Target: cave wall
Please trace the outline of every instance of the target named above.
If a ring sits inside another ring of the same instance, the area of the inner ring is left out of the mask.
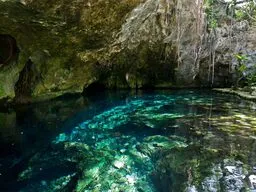
[[[0,34],[7,34],[15,39],[18,51],[15,58],[0,67],[0,98],[14,99],[18,102],[26,102],[51,98],[68,93],[81,93],[92,84],[99,84],[106,88],[149,88],[196,87],[211,87],[230,86],[236,77],[233,73],[231,64],[236,62],[234,58],[234,52],[244,51],[252,54],[252,58],[254,58],[253,50],[256,46],[252,36],[256,32],[255,28],[251,27],[245,22],[233,23],[231,28],[228,22],[221,23],[216,29],[214,35],[207,30],[207,22],[205,12],[196,12],[198,5],[192,0],[122,0],[118,3],[114,0],[88,0],[76,1],[59,0],[55,1],[43,0],[29,0],[11,1],[0,1]],[[212,49],[215,49],[215,66],[211,66]]]
[[[19,50],[18,61],[8,64],[8,67],[0,68],[0,98],[4,98],[22,100],[21,98],[27,98],[24,100],[39,100],[58,96],[67,93],[79,93],[83,91],[85,87],[98,80],[101,72],[111,55],[108,50],[108,46],[112,41],[125,18],[125,15],[137,5],[139,1],[123,1],[117,4],[113,1],[73,1],[72,5],[66,1],[9,1],[0,1],[0,24],[1,22],[0,34],[8,34],[15,38]],[[31,70],[26,70],[28,61],[31,65]],[[22,79],[20,76],[27,77]],[[28,78],[33,79],[27,81]]]

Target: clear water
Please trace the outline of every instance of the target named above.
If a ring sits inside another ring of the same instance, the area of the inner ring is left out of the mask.
[[[232,96],[220,94],[205,90],[178,90],[166,91],[148,91],[130,92],[126,91],[114,92],[104,92],[84,97],[65,97],[48,102],[25,106],[18,106],[13,109],[3,109],[0,113],[0,138],[1,145],[0,168],[0,191],[107,191],[115,192],[128,191],[143,191],[147,192],[168,191],[230,191],[253,190],[254,186],[249,177],[255,174],[256,168],[256,104]]]

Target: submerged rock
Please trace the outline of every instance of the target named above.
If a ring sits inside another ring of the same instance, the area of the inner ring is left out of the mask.
[[[114,167],[115,167],[119,169],[124,167],[125,166],[124,162],[120,161],[116,161],[113,163]]]
[[[256,175],[251,175],[249,176],[250,188],[256,190]]]
[[[225,192],[249,190],[254,188],[255,162],[255,139],[247,135],[253,133],[254,117],[249,104],[239,100],[235,103],[229,96],[225,99],[221,96],[203,98],[204,94],[199,96],[190,91],[185,96],[175,95],[176,91],[169,95],[165,95],[162,91],[159,95],[129,98],[125,101],[126,105],[118,100],[118,103],[110,104],[99,109],[95,109],[102,104],[102,97],[96,108],[86,108],[86,112],[81,112],[82,120],[78,114],[72,119],[75,123],[72,128],[65,132],[60,133],[50,145],[33,155],[28,161],[24,169],[19,175],[19,183],[29,183],[23,190],[29,192],[28,188],[54,191],[58,189],[73,191],[132,191],[143,191],[147,192],[166,191],[188,191],[192,192],[201,191],[221,191]],[[159,115],[153,122],[160,126],[150,127],[145,124],[145,119],[149,118],[154,119],[154,115],[164,112],[168,114],[182,114],[181,117],[177,115],[171,118],[167,115],[159,119]],[[115,117],[115,110],[118,115],[125,114],[125,124],[119,125],[119,119]],[[239,129],[231,129],[234,124],[245,125]],[[148,112],[147,118],[138,114]],[[107,127],[103,125],[111,125],[111,129]],[[238,109],[243,108],[243,113]]]
[[[194,185],[193,186],[189,186],[186,190],[186,192],[197,192],[198,191]]]
[[[222,178],[222,182],[224,190],[227,191],[236,191],[238,192],[245,188],[245,178],[248,173],[246,169],[243,167],[243,163],[238,161],[226,160],[224,160],[224,177]]]
[[[247,191],[251,190],[248,187],[247,181],[248,171],[247,169],[248,165],[244,165],[242,162],[233,160],[234,159],[224,159],[221,166],[219,165],[215,165],[212,172],[212,175],[204,180],[202,184],[202,188],[206,191],[210,191],[212,192],[217,191],[231,192],[236,191],[238,192],[243,191]],[[251,189],[255,189],[252,185]]]
[[[221,188],[219,180],[223,177],[223,174],[221,169],[221,165],[219,164],[218,164],[214,166],[211,171],[212,173],[212,175],[206,178],[205,179],[202,183],[202,187],[203,191],[210,192],[216,192],[220,191]]]

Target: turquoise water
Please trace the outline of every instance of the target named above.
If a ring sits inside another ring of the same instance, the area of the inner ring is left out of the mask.
[[[206,90],[176,90],[166,91],[145,91],[131,92],[127,91],[98,93],[81,97],[76,96],[64,97],[48,102],[25,106],[18,106],[8,109],[4,109],[0,112],[1,140],[0,179],[1,191],[103,191],[119,192],[124,191],[166,192],[171,191],[230,191],[253,190],[255,186],[252,179],[255,174],[256,168],[256,104],[228,95],[219,94]]]

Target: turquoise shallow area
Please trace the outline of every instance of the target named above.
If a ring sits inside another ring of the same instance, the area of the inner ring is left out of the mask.
[[[256,171],[256,104],[228,95],[219,94],[206,90],[165,90],[163,91],[143,91],[131,92],[127,91],[113,92],[102,92],[82,97],[74,96],[60,98],[49,102],[26,106],[20,106],[0,112],[1,138],[1,156],[0,163],[1,191],[102,191],[106,192],[135,191],[143,192],[194,191],[230,191],[253,190],[255,186],[252,179]]]

